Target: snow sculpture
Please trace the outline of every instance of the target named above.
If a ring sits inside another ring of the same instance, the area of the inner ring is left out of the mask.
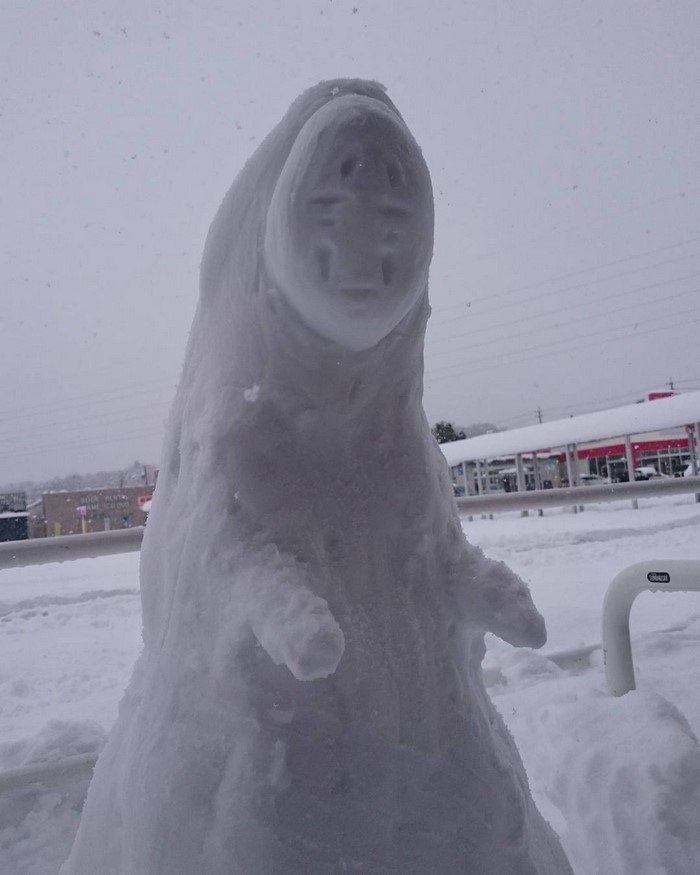
[[[570,871],[557,839],[534,806],[515,745],[485,693],[480,670],[486,629],[517,645],[541,646],[545,627],[521,579],[464,541],[446,467],[421,410],[422,352],[433,219],[429,174],[415,141],[382,88],[375,83],[342,80],[319,85],[301,96],[252,157],[223,202],[207,239],[201,274],[201,297],[167,434],[164,461],[142,551],[144,646],[114,730],[97,766],[79,832],[63,875],[177,875],[239,873],[477,873],[563,875]]]

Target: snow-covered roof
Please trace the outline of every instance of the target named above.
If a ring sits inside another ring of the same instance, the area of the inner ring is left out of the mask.
[[[700,390],[671,397],[629,405],[516,429],[474,437],[441,445],[441,449],[450,466],[465,461],[513,456],[519,453],[565,446],[574,443],[578,444],[603,439],[625,437],[700,422]]]

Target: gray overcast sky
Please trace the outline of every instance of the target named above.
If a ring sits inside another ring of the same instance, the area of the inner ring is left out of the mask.
[[[429,419],[490,420],[506,427],[534,422],[537,406],[550,419],[633,399],[673,378],[680,388],[700,388],[700,194],[699,7],[696,1],[480,2],[473,0],[274,0],[145,4],[140,0],[3,0],[0,31],[0,167],[2,191],[0,482],[126,466],[135,459],[158,462],[164,420],[174,390],[196,301],[198,265],[207,228],[224,193],[247,157],[302,89],[322,79],[348,75],[379,79],[386,85],[427,156],[436,195],[436,249],[431,278],[433,314],[427,340],[425,404]]]

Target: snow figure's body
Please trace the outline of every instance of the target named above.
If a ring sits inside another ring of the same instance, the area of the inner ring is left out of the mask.
[[[145,645],[108,745],[98,762],[76,844],[63,873],[139,875],[328,875],[335,872],[501,875],[564,875],[570,870],[557,840],[534,806],[515,745],[484,691],[480,666],[487,628],[515,644],[541,645],[545,627],[520,579],[464,541],[446,467],[422,413],[422,344],[427,315],[427,277],[432,248],[432,195],[425,161],[399,114],[377,84],[345,80],[320,85],[303,95],[254,155],[229,192],[210,231],[202,265],[201,299],[167,436],[164,461],[141,555]]]

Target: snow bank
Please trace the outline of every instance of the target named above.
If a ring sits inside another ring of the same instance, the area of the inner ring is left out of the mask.
[[[700,595],[688,594],[641,596],[633,614],[632,630],[637,680],[643,697],[635,708],[620,708],[606,696],[600,653],[593,655],[590,666],[573,675],[531,651],[515,651],[488,635],[488,674],[501,680],[488,690],[520,748],[537,805],[562,837],[576,875],[637,870],[635,836],[640,824],[628,812],[652,810],[659,784],[645,776],[672,770],[672,753],[678,748],[684,757],[690,740],[679,722],[680,748],[664,707],[657,707],[659,693],[681,711],[697,736],[700,732],[700,617]],[[0,572],[0,594],[7,607],[24,606],[0,621],[0,737],[17,740],[3,747],[4,769],[20,765],[47,719],[63,713],[73,725],[91,716],[109,729],[140,644],[140,613],[135,603],[125,616],[122,597],[83,601],[85,595],[137,584],[136,553],[99,559]],[[599,635],[601,598],[606,584],[623,566],[651,557],[700,558],[700,519],[693,498],[646,500],[636,512],[627,504],[593,506],[578,515],[557,511],[526,519],[513,514],[465,523],[470,539],[526,575],[554,638],[554,649],[592,642]],[[19,824],[14,805],[0,808],[0,871],[21,875],[55,875],[73,842],[87,785],[85,778],[79,786],[57,782],[33,796]],[[601,751],[611,775],[625,749],[633,760],[637,798],[631,803],[624,793],[606,792],[599,781],[590,780],[583,765],[586,756]],[[583,807],[616,827],[611,856],[600,869],[601,841],[590,833],[590,821],[578,813]],[[682,814],[691,814],[693,794],[683,782],[671,781],[666,807]],[[667,820],[648,826],[649,865],[660,859],[655,847],[664,847]],[[700,869],[698,850],[686,839],[690,873]],[[27,687],[23,696],[13,694],[12,687],[20,679]],[[76,597],[70,602],[51,601],[50,594]],[[283,761],[278,752],[277,773],[284,781]],[[43,607],[29,611],[28,594]],[[636,743],[639,726],[650,743]],[[606,744],[613,719],[615,745]],[[56,804],[72,794],[75,804]],[[62,649],[63,638],[72,642],[70,652]],[[656,736],[668,739],[664,747],[654,743]],[[554,788],[567,788],[555,796]]]
[[[69,852],[79,820],[90,776],[89,770],[73,775],[50,775],[44,778],[39,771],[39,777],[32,782],[21,783],[10,789],[3,787],[0,793],[0,872],[16,875],[53,875]],[[92,721],[69,722],[52,720],[36,736],[0,746],[0,766],[3,773],[14,768],[58,763],[67,757],[98,753],[104,745],[106,734],[101,726]]]
[[[508,722],[523,753],[538,804],[558,830],[576,875],[596,875],[607,871],[625,875],[685,875],[697,871],[700,860],[700,747],[686,720],[676,707],[656,692],[637,691],[614,699],[602,689],[600,671],[577,678],[568,677],[545,658],[524,651],[500,662],[505,686],[492,689],[498,707],[510,715]]]

